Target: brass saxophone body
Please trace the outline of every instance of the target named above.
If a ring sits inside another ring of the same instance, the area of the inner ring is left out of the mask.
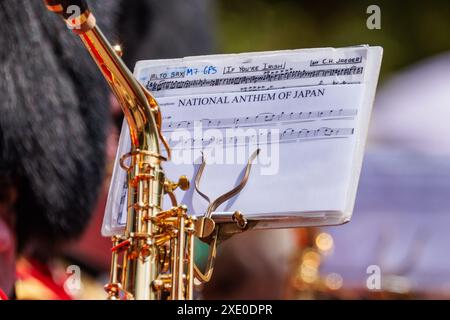
[[[128,206],[126,230],[125,235],[113,237],[112,260],[110,282],[105,287],[109,299],[193,299],[194,254],[194,218],[187,215],[187,207],[178,205],[173,192],[176,187],[187,190],[189,181],[183,176],[177,184],[166,179],[161,164],[166,160],[161,154],[160,143],[166,147],[168,158],[171,152],[161,132],[161,116],[157,102],[148,91],[139,84],[96,24],[94,15],[90,11],[85,0],[46,0],[45,4],[49,10],[62,15],[68,27],[79,36],[106,80],[121,106],[130,130],[132,146],[130,152],[121,158],[121,167],[128,172]],[[162,211],[164,192],[169,195],[173,206],[170,210]]]

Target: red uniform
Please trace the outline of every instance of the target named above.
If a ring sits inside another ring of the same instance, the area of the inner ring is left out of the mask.
[[[64,283],[67,278],[66,275],[58,277],[55,274],[48,266],[31,259],[25,259],[23,258],[18,261],[16,273],[17,277],[16,288],[16,298],[19,300],[70,300],[74,299],[64,290]]]

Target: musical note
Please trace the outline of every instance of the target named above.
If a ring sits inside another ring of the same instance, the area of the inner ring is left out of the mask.
[[[307,129],[303,129],[298,132],[298,137],[301,138],[307,138],[314,134],[315,131],[312,131]]]
[[[287,113],[283,112],[282,111],[278,117],[277,116],[278,121],[287,121],[299,119],[294,116],[299,114],[297,112],[297,114],[293,112]]]
[[[275,118],[275,114],[271,113],[259,113],[255,118],[255,122],[259,122],[258,121],[260,118],[262,122],[271,122]]]
[[[234,125],[235,123],[235,127],[244,126],[249,124],[253,124],[256,122],[257,116],[255,117],[251,116],[247,116],[245,117],[235,118]]]
[[[286,129],[281,133],[280,140],[286,139],[290,139],[295,136],[295,138],[298,134],[295,129],[291,128],[287,128],[289,129]]]
[[[202,126],[205,127],[214,127],[214,123],[213,120],[209,119],[201,119]],[[219,120],[216,121],[216,122],[217,123]]]
[[[190,127],[191,126],[191,122],[190,121],[182,120],[184,121],[180,121],[176,123],[175,127],[178,129],[186,129]]]

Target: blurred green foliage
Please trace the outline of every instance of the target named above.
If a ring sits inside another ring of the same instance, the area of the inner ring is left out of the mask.
[[[315,0],[302,1],[288,0],[218,0],[218,43],[220,52],[237,52],[304,48],[313,47],[341,47],[362,44],[379,45],[384,48],[382,79],[395,71],[415,62],[445,51],[450,51],[450,0],[436,0],[407,2],[387,0],[381,1],[361,1],[351,0],[347,1]],[[370,4],[377,4],[381,9],[381,30],[369,30],[366,26],[366,21],[369,16],[366,11]]]

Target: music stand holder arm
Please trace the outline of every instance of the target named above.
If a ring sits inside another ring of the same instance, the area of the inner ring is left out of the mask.
[[[204,216],[199,218],[195,222],[195,227],[197,238],[210,245],[208,256],[207,266],[205,272],[200,271],[198,267],[194,264],[194,270],[196,277],[201,283],[208,282],[212,276],[217,250],[217,246],[219,242],[224,241],[235,234],[251,229],[256,222],[249,223],[246,217],[239,211],[235,211],[232,215],[230,220],[225,220],[215,221],[212,217],[213,212],[223,203],[240,193],[247,183],[250,175],[252,164],[259,153],[261,149],[257,148],[253,153],[248,160],[244,175],[239,184],[231,190],[223,194],[211,202],[210,198],[200,190],[199,186],[201,177],[207,162],[202,154],[202,163],[195,177],[195,189],[200,196],[206,200],[209,204]]]

